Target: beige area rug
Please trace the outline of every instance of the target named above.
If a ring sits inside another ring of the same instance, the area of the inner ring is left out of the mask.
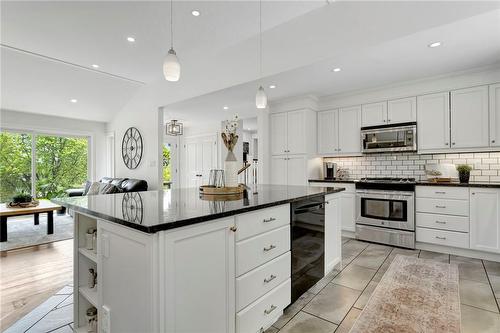
[[[349,333],[460,333],[460,310],[458,265],[452,264],[446,264],[420,258],[398,255],[394,260],[380,282]]]

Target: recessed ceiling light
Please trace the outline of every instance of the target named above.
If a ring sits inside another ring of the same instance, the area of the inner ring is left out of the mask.
[[[92,64],[92,67],[96,69],[100,67],[100,66],[96,64]]]
[[[230,108],[228,106],[224,106],[223,108],[224,110],[228,110]]]
[[[127,36],[127,41],[132,43],[135,42],[135,38],[131,36],[129,36],[128,38]]]
[[[336,72],[340,72],[341,70],[341,68],[335,68],[331,71]]]
[[[200,12],[198,10],[194,10],[191,12],[193,16],[197,17],[200,16]]]
[[[269,88],[272,89],[276,88],[276,85],[270,85]]]
[[[79,101],[76,99],[71,99],[70,102],[72,103],[76,103]]]
[[[430,44],[429,43],[428,47],[433,48],[443,45],[442,44],[441,42],[434,42]]]

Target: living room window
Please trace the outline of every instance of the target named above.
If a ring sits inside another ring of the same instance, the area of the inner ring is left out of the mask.
[[[34,197],[47,199],[65,195],[65,189],[79,187],[89,178],[89,137],[45,134],[32,132],[19,132],[7,130],[3,130],[0,134],[0,202],[8,202],[14,194],[22,192],[30,194]]]

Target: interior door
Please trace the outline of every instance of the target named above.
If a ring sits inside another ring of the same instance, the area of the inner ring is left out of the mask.
[[[330,110],[328,111],[318,112],[317,117],[318,139],[318,154],[336,154],[338,149],[338,110]]]
[[[202,184],[208,184],[210,170],[217,168],[217,160],[216,143],[215,138],[209,137],[200,143],[201,153],[201,159],[202,157],[201,166],[201,180]]]
[[[451,92],[451,148],[464,148],[489,147],[489,132],[488,86],[480,86],[471,88],[456,90]]]
[[[339,144],[338,153],[343,154],[349,153],[349,154],[361,152],[361,134],[360,130],[361,124],[361,106],[352,106],[354,107],[343,108],[339,110],[338,115],[338,140]]]
[[[449,92],[442,92],[444,93],[439,93],[420,96],[417,97],[417,132],[418,148],[419,152],[429,150],[445,149],[450,147],[450,134],[449,111]]]
[[[185,145],[186,167],[185,172],[185,180],[186,178],[185,185],[187,187],[194,187],[198,186],[198,165],[197,166],[198,158],[198,143],[194,141],[190,142],[186,142]]]

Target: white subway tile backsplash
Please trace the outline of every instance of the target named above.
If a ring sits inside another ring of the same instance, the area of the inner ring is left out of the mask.
[[[355,157],[324,158],[326,160],[338,163],[339,166],[347,169],[351,178],[359,178],[367,176],[374,177],[414,177],[418,180],[426,180],[425,165],[446,164],[467,164],[472,166],[471,177],[471,181],[496,182],[500,182],[500,152],[465,153],[433,154],[418,155],[414,153],[401,153],[379,154]]]

